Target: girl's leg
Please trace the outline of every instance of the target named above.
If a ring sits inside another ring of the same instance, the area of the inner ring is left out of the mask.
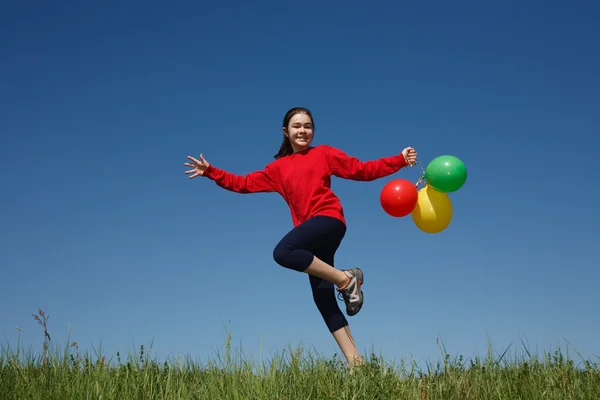
[[[362,358],[351,334],[348,322],[343,315],[338,306],[335,297],[335,290],[332,284],[316,276],[310,276],[309,278],[315,302],[329,329],[345,357],[350,367],[362,362]],[[314,254],[325,263],[335,268],[335,254],[345,234],[345,230],[336,235],[332,235],[332,240],[329,247],[321,249]],[[333,241],[333,237],[339,238]]]
[[[314,301],[322,317],[344,355],[349,365],[352,366],[363,361],[352,337],[348,323],[345,317],[341,311],[336,300],[335,291],[333,284],[315,276],[309,276]]]

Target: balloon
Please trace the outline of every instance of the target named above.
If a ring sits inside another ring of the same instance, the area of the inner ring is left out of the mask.
[[[418,228],[424,232],[433,234],[443,231],[450,223],[452,219],[453,211],[451,200],[446,193],[440,192],[428,186],[426,186],[418,191],[418,199],[417,204],[411,214],[413,221]]]
[[[389,182],[384,186],[380,194],[380,202],[382,207],[386,213],[394,217],[403,217],[409,215],[414,208],[417,202],[418,195],[416,186],[409,181],[404,179],[397,179]]]
[[[425,179],[430,186],[440,192],[454,192],[461,188],[464,184],[467,178],[467,171],[463,162],[456,157],[449,155],[443,155],[436,158],[429,163],[425,171]]]

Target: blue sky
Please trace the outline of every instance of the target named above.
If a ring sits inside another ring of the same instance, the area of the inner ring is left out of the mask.
[[[71,338],[85,350],[100,346],[108,357],[154,343],[152,353],[159,358],[179,354],[206,360],[223,346],[227,329],[234,344],[255,357],[271,355],[290,345],[304,344],[329,356],[338,350],[313,304],[307,276],[281,268],[272,259],[272,248],[293,225],[287,206],[277,194],[240,195],[224,191],[208,180],[188,180],[182,163],[201,152],[214,165],[240,175],[265,167],[280,146],[282,116],[291,106],[307,106],[315,113],[316,144],[327,143],[365,160],[396,154],[408,145],[416,148],[424,165],[440,154],[452,154],[462,159],[468,168],[468,182],[452,196],[454,218],[447,230],[436,235],[423,234],[408,218],[389,218],[379,206],[379,191],[391,178],[419,179],[419,169],[408,169],[374,182],[332,181],[347,214],[348,232],[335,260],[340,269],[359,265],[365,272],[365,308],[349,321],[361,351],[379,351],[390,360],[413,356],[418,362],[438,358],[437,337],[443,339],[451,355],[485,355],[489,337],[498,351],[523,340],[533,349],[548,350],[569,341],[586,357],[598,356],[598,235],[600,191],[595,183],[600,102],[598,6],[590,2],[460,2],[408,3],[226,2],[104,2],[98,5],[62,1],[58,3],[4,2],[0,14],[2,53],[0,83],[1,180],[0,215],[0,333],[3,343],[16,343],[19,326],[23,345],[39,350],[43,336],[31,315],[40,307],[50,315],[49,328],[54,341],[64,345],[70,324]]]

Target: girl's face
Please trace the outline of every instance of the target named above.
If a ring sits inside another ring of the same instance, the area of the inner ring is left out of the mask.
[[[296,152],[306,149],[312,141],[313,137],[313,126],[311,118],[306,113],[298,113],[291,118],[287,129],[284,129],[284,133],[289,139],[295,153]]]

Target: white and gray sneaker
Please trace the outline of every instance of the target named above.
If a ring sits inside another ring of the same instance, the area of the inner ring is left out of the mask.
[[[350,316],[356,315],[362,307],[363,303],[363,293],[361,288],[363,283],[363,271],[359,268],[352,268],[352,269],[342,271],[349,277],[348,281],[344,286],[337,289],[339,294],[341,294],[346,306],[346,313]]]

